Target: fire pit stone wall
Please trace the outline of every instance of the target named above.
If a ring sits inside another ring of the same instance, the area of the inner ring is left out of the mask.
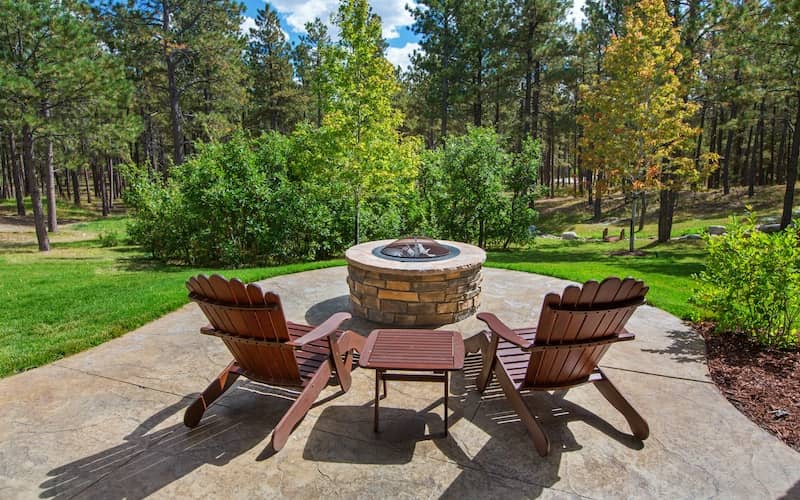
[[[352,311],[355,315],[375,322],[400,326],[423,326],[450,324],[465,319],[476,312],[480,304],[481,267],[485,259],[485,252],[478,247],[458,242],[441,242],[461,250],[458,255],[449,259],[431,262],[402,262],[389,260],[376,256],[372,250],[386,244],[391,240],[364,243],[351,248],[345,253],[348,264],[348,281]]]

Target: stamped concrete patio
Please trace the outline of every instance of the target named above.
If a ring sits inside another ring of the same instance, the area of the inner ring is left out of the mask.
[[[0,498],[93,498],[192,497],[519,498],[800,498],[800,455],[746,419],[720,395],[707,375],[702,341],[675,317],[652,307],[641,306],[628,325],[638,341],[615,345],[601,366],[650,424],[651,437],[642,443],[631,436],[622,417],[589,385],[561,394],[528,395],[528,403],[537,410],[552,441],[552,454],[541,459],[496,385],[481,397],[473,386],[479,359],[468,356],[464,373],[454,375],[450,389],[451,431],[449,438],[438,438],[442,426],[441,385],[390,382],[388,398],[382,401],[381,435],[372,434],[373,371],[355,370],[351,392],[335,398],[339,387],[331,384],[279,454],[269,454],[269,433],[289,404],[285,391],[242,380],[207,412],[202,425],[191,431],[182,425],[182,411],[231,358],[220,341],[197,333],[206,322],[198,308],[192,303],[133,332],[84,353],[0,381]],[[289,320],[317,324],[333,312],[348,309],[345,268],[334,268],[269,279],[264,284],[281,295]],[[534,323],[545,292],[562,290],[567,281],[517,272],[486,269],[481,309],[495,312],[514,327]],[[481,329],[479,322],[474,317],[454,325],[467,339]],[[354,320],[345,326],[366,334],[374,325]]]

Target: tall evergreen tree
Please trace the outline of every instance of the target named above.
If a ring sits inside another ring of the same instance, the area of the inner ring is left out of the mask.
[[[184,0],[131,0],[126,6],[110,0],[106,5],[105,11],[111,35],[106,42],[125,57],[132,76],[138,87],[137,96],[147,96],[148,106],[158,106],[141,110],[146,122],[146,130],[150,130],[148,120],[163,116],[169,118],[160,128],[168,128],[174,165],[182,163],[194,140],[207,140],[227,135],[240,125],[242,109],[245,97],[245,70],[241,55],[244,48],[244,41],[239,32],[242,4],[229,0],[216,0],[201,2],[188,2]]]
[[[327,105],[328,92],[328,78],[325,72],[325,56],[331,43],[327,26],[317,17],[314,21],[305,25],[306,34],[300,36],[301,42],[294,48],[293,57],[297,74],[301,81],[306,100],[310,105],[310,109],[304,114],[304,118],[314,122],[317,128],[322,127],[323,111]]]
[[[267,5],[264,9],[259,9],[255,20],[256,26],[250,33],[250,39],[246,55],[246,62],[250,75],[250,99],[246,121],[247,126],[254,130],[278,130],[286,132],[296,119],[292,116],[296,110],[299,96],[297,86],[293,78],[293,69],[290,59],[290,47],[281,28],[277,12]]]
[[[2,129],[18,130],[22,145],[22,156],[32,203],[39,250],[46,251],[50,248],[39,185],[39,170],[34,163],[34,142],[41,140],[45,146],[45,167],[44,171],[51,229],[56,230],[55,193],[53,178],[52,137],[78,133],[70,125],[72,118],[86,114],[113,95],[125,95],[127,87],[120,65],[101,45],[95,35],[86,3],[78,1],[53,2],[46,0],[0,0],[0,25],[5,27],[0,33],[0,98]]]
[[[460,35],[457,21],[462,2],[454,0],[423,0],[412,11],[415,21],[413,29],[420,37],[421,51],[414,60],[414,64],[430,75],[425,88],[428,92],[426,99],[430,107],[431,113],[437,113],[440,126],[439,136],[442,140],[448,133],[448,121],[455,99],[464,94],[459,87],[462,82],[463,65],[458,64],[462,57],[461,52]]]

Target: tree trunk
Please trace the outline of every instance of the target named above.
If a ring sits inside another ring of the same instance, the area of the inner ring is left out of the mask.
[[[531,103],[531,115],[530,119],[531,127],[531,137],[535,139],[539,137],[538,122],[540,110],[541,85],[541,64],[539,60],[535,60],[533,68],[534,72],[533,85],[533,93]]]
[[[11,197],[11,192],[12,188],[11,184],[10,167],[8,159],[7,148],[4,138],[0,144],[0,169],[2,172],[2,193],[0,194],[0,198],[7,199]]]
[[[759,186],[763,186],[765,177],[764,173],[763,164],[764,139],[765,131],[765,103],[763,98],[760,105],[759,120],[757,128],[755,159],[753,162],[754,168],[756,174],[753,182],[757,183]]]
[[[165,60],[167,72],[167,80],[173,145],[174,165],[182,165],[184,158],[182,119],[180,105],[180,94],[176,78],[176,63],[170,51],[167,36],[169,32],[171,23],[170,18],[169,2],[165,0],[162,3],[162,18],[163,52]]]
[[[447,134],[448,128],[449,94],[449,70],[450,54],[449,17],[445,12],[444,27],[443,53],[442,76],[441,92],[440,115],[441,120],[440,139],[440,143],[444,141]]]
[[[792,139],[792,146],[790,154],[788,158],[786,172],[786,184],[781,221],[781,229],[784,229],[791,223],[794,200],[795,186],[797,180],[798,168],[798,156],[800,156],[800,92],[797,92],[796,114]]]
[[[76,206],[81,206],[81,201],[80,197],[79,168],[81,167],[76,167],[70,171],[70,175],[72,183],[73,189],[73,201]]]
[[[92,204],[90,185],[88,173],[88,169],[84,168],[83,170],[85,182],[87,200],[87,204],[90,205]]]
[[[749,186],[750,172],[750,158],[751,158],[754,127],[748,127],[747,143],[744,158],[744,162],[741,162],[741,155],[738,155],[740,160],[739,181],[742,186]],[[753,196],[749,194],[749,188],[748,191],[748,196]]]
[[[709,137],[709,153],[717,153],[716,146],[717,127],[718,121],[718,109],[712,108],[713,114],[710,131],[708,135]],[[707,182],[707,188],[711,189],[715,187],[715,180],[717,173],[715,172],[711,172],[708,177]]]
[[[113,166],[113,160],[110,158],[108,158],[107,166],[108,170],[108,182],[109,186],[108,191],[108,204],[109,212],[113,207],[113,201],[116,197],[117,191],[115,183],[115,178]]]
[[[668,242],[671,237],[671,231],[673,223],[674,210],[677,203],[678,196],[677,192],[670,190],[660,190],[660,202],[658,228],[658,236],[657,241],[660,243]]]
[[[777,155],[777,167],[776,165],[777,174],[776,179],[778,183],[784,182],[785,176],[785,167],[784,167],[786,155],[789,123],[789,115],[784,111],[782,119],[781,135]]]
[[[27,177],[33,212],[38,245],[40,251],[50,251],[50,245],[42,206],[41,193],[39,186],[39,181],[36,168],[34,164],[33,149],[33,138],[30,126],[26,124],[23,127],[23,162]]]
[[[631,207],[631,215],[629,227],[629,252],[633,253],[635,250],[635,235],[634,231],[636,216],[636,205],[638,196],[632,194]]]
[[[17,215],[24,216],[26,215],[26,211],[24,201],[24,183],[23,172],[19,160],[19,154],[17,150],[15,137],[13,133],[9,133],[9,148],[11,159],[12,173],[14,180],[14,189],[17,211]]]
[[[522,117],[523,130],[520,139],[520,146],[525,137],[527,137],[531,129],[531,123],[530,125],[531,115],[532,81],[533,79],[532,73],[533,59],[532,47],[528,47],[526,51],[526,57],[524,81],[524,96],[522,106]],[[533,28],[529,24],[528,31],[530,37]]]
[[[723,150],[722,148],[723,142],[723,132],[721,124],[724,122],[724,111],[721,105],[719,109],[720,117],[718,123],[716,135],[716,142],[715,153],[721,154]],[[721,173],[718,167],[715,173],[715,181],[714,188],[719,189],[721,182]]]
[[[705,101],[703,101],[700,118],[699,129],[699,133],[698,133],[694,159],[695,167],[698,171],[700,168],[700,156],[702,152],[703,136],[704,138],[703,131],[705,120],[707,106]]]
[[[102,166],[98,166],[95,171],[99,174],[98,176],[97,183],[99,187],[99,193],[101,200],[101,204],[102,216],[108,216],[109,212],[107,192],[105,174],[105,170]]]
[[[723,160],[722,175],[723,193],[726,195],[730,193],[730,163],[732,150],[732,146],[734,141],[734,132],[733,128],[729,128],[727,135],[724,158]],[[734,102],[731,106],[731,112],[729,118],[729,122],[736,118],[736,105]]]
[[[596,178],[596,182],[594,188],[594,195],[593,218],[595,221],[599,221],[601,217],[602,213],[602,198],[601,191],[597,185],[602,183],[603,177],[602,172],[598,172]]]
[[[354,245],[358,245],[360,241],[359,235],[360,229],[360,203],[359,196],[360,195],[356,194],[354,200]]]
[[[483,48],[479,45],[477,48],[477,52],[474,84],[475,86],[475,101],[473,107],[473,122],[476,127],[482,127],[482,117],[483,111],[482,94],[483,52]]]
[[[774,184],[776,177],[775,136],[777,125],[777,105],[773,105],[770,135],[770,158],[769,171],[767,174],[767,184]]]
[[[647,206],[647,201],[646,192],[642,192],[641,197],[641,204],[639,220],[638,227],[638,231],[642,231],[645,223],[645,219]]]
[[[58,232],[57,218],[56,213],[56,198],[53,162],[54,156],[52,139],[46,139],[46,155],[44,168],[45,182],[47,194],[47,221],[48,231],[53,233]],[[45,118],[49,119],[49,111],[45,111]]]

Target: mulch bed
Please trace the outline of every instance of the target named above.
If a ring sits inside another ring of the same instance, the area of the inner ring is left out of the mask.
[[[754,422],[778,437],[795,450],[800,451],[800,351],[785,351],[764,349],[753,343],[743,334],[713,335],[713,323],[700,323],[694,327],[706,340],[706,354],[711,377],[719,389],[732,404]]]

